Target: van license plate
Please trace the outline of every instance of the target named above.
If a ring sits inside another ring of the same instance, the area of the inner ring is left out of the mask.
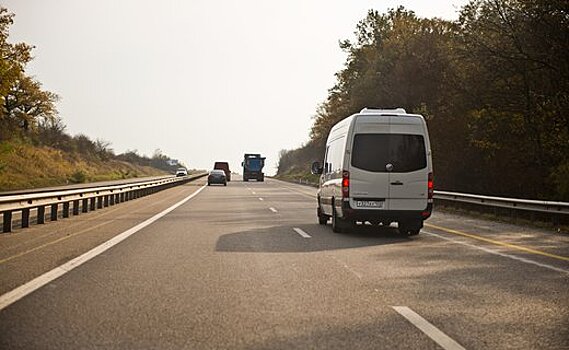
[[[361,200],[357,200],[356,203],[356,207],[363,208],[383,208],[384,204],[384,201],[373,201]]]

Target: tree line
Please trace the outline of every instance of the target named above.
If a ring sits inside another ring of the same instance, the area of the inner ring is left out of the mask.
[[[347,53],[346,66],[336,74],[336,84],[329,90],[327,99],[317,108],[309,141],[299,149],[281,152],[278,174],[285,174],[293,169],[308,171],[310,161],[322,160],[325,141],[331,127],[340,120],[366,107],[404,107],[407,111],[424,115],[427,119],[432,145],[436,188],[443,190],[518,197],[569,200],[569,2],[558,0],[475,0],[462,7],[458,21],[448,21],[436,18],[421,18],[402,7],[382,13],[372,10],[356,25],[355,40],[342,40],[339,47]]]
[[[152,157],[141,155],[135,150],[116,155],[108,142],[100,139],[92,140],[87,136],[82,134],[73,136],[66,132],[66,127],[58,113],[56,106],[59,97],[54,93],[44,90],[41,83],[24,72],[27,64],[32,60],[32,46],[25,43],[18,43],[14,44],[9,42],[9,30],[14,20],[14,14],[9,12],[6,8],[0,6],[0,142],[17,142],[29,144],[35,146],[44,146],[58,149],[69,154],[79,154],[85,159],[102,161],[117,160],[144,166],[149,166],[169,172],[173,172],[180,165],[157,149]]]

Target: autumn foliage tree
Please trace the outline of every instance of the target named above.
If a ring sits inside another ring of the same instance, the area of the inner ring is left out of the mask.
[[[569,74],[569,4],[565,1],[525,0],[475,0],[466,5],[455,22],[417,17],[413,12],[400,8],[383,13],[372,11],[357,25],[354,41],[341,41],[340,46],[348,55],[344,68],[336,74],[337,82],[329,91],[328,98],[317,109],[309,143],[291,154],[296,159],[305,159],[316,148],[321,148],[332,125],[364,107],[403,107],[410,112],[421,113],[427,117],[431,137],[437,185],[439,189],[507,196],[569,200]],[[278,174],[286,173],[290,166],[290,154],[283,152]],[[303,168],[308,171],[309,164],[293,164]]]
[[[25,73],[26,67],[32,58],[31,54],[33,47],[25,43],[9,43],[9,30],[14,21],[14,15],[0,5],[0,149],[14,152],[13,143],[29,146],[41,147],[59,151],[65,158],[88,162],[107,162],[112,160],[145,166],[150,166],[169,172],[173,172],[179,164],[171,161],[168,156],[161,154],[159,158],[142,156],[130,151],[123,155],[115,155],[110,142],[99,139],[93,141],[85,135],[72,136],[66,131],[66,127],[58,113],[56,106],[59,97],[54,93],[44,90],[40,82]],[[78,171],[72,175],[72,182],[82,182],[86,180],[85,174]],[[0,160],[0,180],[6,166]]]
[[[0,7],[0,101],[1,105],[0,112],[0,140],[4,140],[19,134],[35,129],[40,122],[50,120],[56,117],[57,113],[55,103],[58,97],[53,93],[42,90],[40,83],[31,77],[26,75],[24,71],[26,65],[31,59],[31,51],[32,47],[24,43],[12,44],[8,42],[9,28],[13,21],[14,15],[8,12],[6,8]]]

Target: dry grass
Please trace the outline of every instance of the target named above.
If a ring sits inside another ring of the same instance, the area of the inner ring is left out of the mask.
[[[148,176],[161,175],[166,174],[162,171],[154,168],[139,166],[124,162],[112,160],[107,162],[85,159],[77,154],[70,154],[48,147],[35,147],[30,145],[11,142],[1,142],[0,147],[0,191],[34,188],[62,185],[81,182],[90,182]]]

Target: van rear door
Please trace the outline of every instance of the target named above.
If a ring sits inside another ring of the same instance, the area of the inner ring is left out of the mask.
[[[390,133],[389,119],[378,116],[358,116],[354,128],[354,134],[352,142],[352,147],[350,151],[350,165],[349,169],[350,173],[350,206],[355,209],[388,209],[389,185],[389,174],[386,170],[386,165],[389,160],[389,156],[388,137],[384,137]]]
[[[426,130],[420,119],[408,116],[385,116],[381,119],[376,117],[376,123],[363,123],[357,126],[354,134],[351,153],[350,180],[350,187],[351,207],[356,208],[396,210],[423,210],[427,207],[428,157],[427,153],[428,147]]]
[[[403,117],[391,117],[390,124],[392,136],[390,140],[390,157],[393,165],[393,169],[390,173],[390,194],[390,210],[424,210],[427,206],[428,191],[427,188],[429,168],[428,159],[428,139],[426,128],[423,120],[417,117],[407,116]]]

